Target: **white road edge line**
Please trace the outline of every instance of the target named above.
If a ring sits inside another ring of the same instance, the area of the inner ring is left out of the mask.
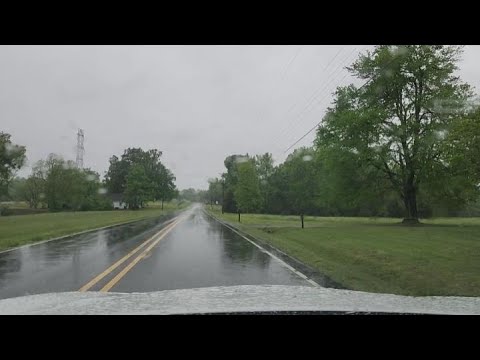
[[[287,263],[270,252],[254,242],[246,237],[235,229],[226,223],[211,215],[204,211],[205,213],[213,218],[217,221],[225,226],[246,240],[276,260],[291,271],[308,282],[315,287],[321,287],[321,285],[320,285],[313,280],[309,278],[304,274],[300,272],[288,264]]]

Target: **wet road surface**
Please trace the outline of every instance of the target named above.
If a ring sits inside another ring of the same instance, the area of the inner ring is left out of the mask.
[[[140,292],[215,286],[272,284],[277,285],[311,285],[276,260],[204,213],[201,206],[196,206],[178,215],[137,222],[61,240],[57,240],[0,253],[0,299],[41,293],[83,290],[87,291]]]

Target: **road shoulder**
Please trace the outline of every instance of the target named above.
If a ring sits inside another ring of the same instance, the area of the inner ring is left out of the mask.
[[[275,258],[286,264],[288,268],[293,268],[295,272],[304,275],[301,276],[314,282],[317,286],[340,289],[347,289],[347,288],[331,279],[317,270],[305,264],[299,260],[273,246],[264,240],[257,237],[236,226],[230,222],[228,222],[219,218],[213,214],[207,209],[203,208],[204,213],[208,216],[222,224],[231,230],[238,233],[241,236],[252,242]]]

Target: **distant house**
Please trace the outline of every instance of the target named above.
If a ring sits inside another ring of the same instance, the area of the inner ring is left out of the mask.
[[[124,202],[123,195],[124,194],[118,193],[113,193],[109,195],[112,201],[112,205],[114,209],[127,209],[128,207],[128,205]]]

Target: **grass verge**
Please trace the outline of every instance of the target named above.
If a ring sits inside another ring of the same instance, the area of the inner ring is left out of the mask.
[[[308,265],[312,266],[333,280],[352,290],[419,296],[439,295],[444,296],[480,296],[480,218],[440,218],[422,221],[424,225],[411,227],[400,225],[401,219],[383,218],[305,217],[305,229],[300,228],[299,216],[287,216],[252,214],[242,214],[239,224],[237,214],[221,214],[220,209],[209,206],[205,208],[216,216],[246,232],[267,242]]]
[[[91,211],[85,212],[65,212],[38,214],[32,215],[10,216],[0,217],[0,251],[15,247],[48,239],[62,236],[100,227],[118,224],[130,221],[156,217],[176,211],[186,207],[188,203],[183,203],[179,205],[175,203],[164,203],[164,211],[159,204],[153,203],[146,208],[138,210]]]

